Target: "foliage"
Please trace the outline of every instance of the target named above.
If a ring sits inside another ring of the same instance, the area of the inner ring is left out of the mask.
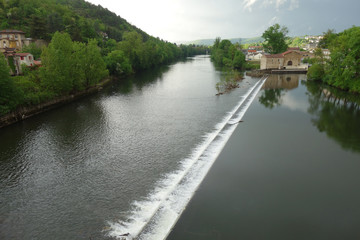
[[[219,82],[217,83],[216,83],[215,87],[219,94],[221,94],[229,91],[234,88],[237,88],[238,86],[238,82],[243,79],[243,74],[235,70],[227,70],[221,77]]]
[[[109,71],[111,75],[114,75],[119,77],[130,74],[132,71],[132,67],[128,58],[127,58],[122,50],[115,50],[108,54],[108,55],[105,59],[106,64]]]
[[[327,61],[324,57],[324,55],[321,48],[316,48],[314,53],[315,57],[311,59],[310,59],[307,61],[313,65],[308,69],[307,77],[311,80],[315,80],[320,81],[324,78],[325,74],[325,65]]]
[[[322,80],[324,76],[325,72],[324,69],[324,65],[319,63],[314,63],[309,69],[307,75],[307,77],[311,80]]]
[[[129,31],[135,31],[141,34],[146,39],[148,35],[125,20],[113,13],[99,6],[94,5],[83,0],[34,0],[30,1],[26,0],[10,0],[5,2],[1,8],[3,14],[0,14],[1,29],[20,29],[27,33],[28,37],[40,39],[50,40],[55,32],[60,31],[64,31],[71,35],[72,40],[87,42],[90,39],[94,38],[101,40],[106,36],[114,39],[118,41],[122,40],[123,33]]]
[[[328,29],[326,33],[325,31],[323,34],[323,38],[320,41],[318,45],[319,49],[320,48],[326,49],[330,47],[330,43],[337,37],[337,35],[333,29]]]
[[[214,43],[213,48],[212,46],[211,57],[212,61],[218,66],[220,67],[224,67],[236,69],[243,69],[245,65],[245,56],[241,51],[239,45],[235,45],[233,44],[228,40],[222,40],[219,38],[217,38]]]
[[[26,53],[30,53],[34,56],[34,60],[35,59],[41,58],[40,57],[42,53],[42,48],[37,46],[35,43],[31,43],[27,46],[24,46],[22,50],[22,52]]]
[[[267,52],[271,54],[275,54],[284,52],[287,50],[288,46],[286,42],[287,38],[288,31],[287,27],[283,26],[282,27],[278,24],[274,24],[274,25],[269,27],[262,35],[262,37],[266,40],[263,44],[265,52]]]
[[[326,67],[325,73],[326,75],[325,82],[329,84],[345,90],[356,92],[360,92],[360,27],[353,27],[346,30],[341,33],[330,42],[329,48],[331,52],[331,58],[328,65]]]
[[[245,69],[248,70],[255,70],[260,69],[260,63],[258,62],[246,62],[245,65]]]
[[[44,49],[41,57],[43,66],[42,71],[42,82],[43,86],[56,94],[56,95],[67,94],[73,89],[74,84],[73,82],[74,78],[72,68],[74,68],[72,55],[73,53],[73,44],[69,34],[63,34],[56,32],[51,42],[48,47]]]
[[[14,83],[10,77],[10,73],[9,75],[10,70],[4,57],[4,55],[0,53],[0,115],[2,115],[9,112],[9,111],[14,110],[20,101],[22,101],[22,97],[21,93]]]
[[[135,72],[152,68],[159,65],[167,64],[179,59],[207,53],[209,49],[203,46],[191,45],[177,45],[150,36],[110,11],[82,0],[0,0],[0,29],[17,29],[25,32],[26,36],[51,41],[47,48],[42,49],[33,44],[24,47],[23,51],[33,53],[35,60],[41,56],[42,66],[37,70],[25,71],[24,76],[14,77],[12,83],[7,85],[15,90],[8,91],[9,96],[17,96],[14,101],[6,100],[1,100],[2,108],[0,115],[13,109],[17,106],[33,105],[56,97],[70,94],[90,87],[96,84],[110,73],[119,77]],[[14,65],[10,58],[10,66],[15,69]],[[1,68],[9,74],[8,68]],[[7,81],[5,77],[3,81]]]
[[[289,38],[287,39],[287,43],[289,47],[297,47],[301,48],[305,46],[306,45],[306,41],[305,38],[301,37],[292,37],[294,38]]]
[[[88,44],[73,42],[67,33],[62,34],[57,31],[48,47],[44,49],[42,56],[41,81],[43,87],[56,95],[68,94],[72,91],[77,91],[94,85],[107,76],[106,66],[101,56],[96,40],[90,40]]]

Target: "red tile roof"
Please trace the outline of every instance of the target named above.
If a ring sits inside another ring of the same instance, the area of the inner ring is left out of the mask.
[[[13,55],[25,57],[29,55],[31,53],[16,53]]]

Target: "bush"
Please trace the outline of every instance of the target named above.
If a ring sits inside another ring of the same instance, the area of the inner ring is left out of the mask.
[[[323,79],[325,74],[324,67],[322,64],[317,63],[313,65],[309,68],[307,75],[310,80],[321,80]]]

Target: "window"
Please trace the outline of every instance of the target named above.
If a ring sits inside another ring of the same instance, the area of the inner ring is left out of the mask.
[[[25,57],[21,56],[21,60],[24,60],[24,58]]]
[[[32,60],[32,57],[31,56],[27,57],[30,59],[28,60]]]

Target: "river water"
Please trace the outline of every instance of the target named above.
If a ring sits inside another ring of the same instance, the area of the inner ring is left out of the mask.
[[[306,76],[273,76],[265,82],[261,79],[246,77],[240,84],[240,88],[221,96],[216,96],[216,84],[225,74],[215,69],[207,56],[199,56],[173,65],[146,72],[112,84],[99,93],[0,130],[0,239],[113,239],[127,233],[145,240],[160,240],[166,237],[213,164],[233,132],[239,128],[239,123],[249,107],[258,106],[261,118],[256,115],[250,120],[266,127],[268,112],[290,119],[282,128],[270,127],[293,136],[294,142],[303,151],[309,151],[325,161],[329,156],[323,152],[330,148],[346,162],[346,167],[354,170],[360,168],[359,107],[342,97],[334,97],[328,89],[306,82]],[[314,135],[321,134],[325,140],[320,148],[314,147],[311,151],[302,147],[301,142],[315,142]],[[260,138],[266,134],[266,130],[255,126],[250,133]],[[264,159],[274,159],[268,154],[269,148],[257,146]],[[288,124],[299,116],[309,123],[298,126]],[[360,178],[350,175],[354,185],[350,186],[353,191],[359,193],[358,184]],[[360,203],[359,194],[345,195]],[[356,212],[352,219],[359,219],[358,209],[350,208]],[[287,154],[289,140],[282,147]],[[334,126],[333,121],[349,123]],[[298,132],[310,134],[299,137]],[[269,114],[269,121],[276,122]],[[327,100],[335,105],[324,104]],[[229,184],[229,191],[235,187]],[[350,176],[345,171],[343,176]]]

